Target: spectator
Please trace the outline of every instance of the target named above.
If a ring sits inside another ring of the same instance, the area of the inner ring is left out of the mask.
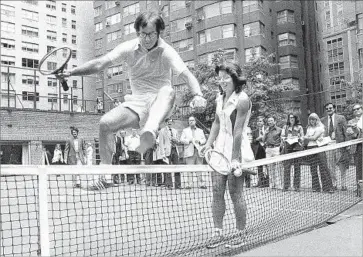
[[[282,145],[281,136],[282,129],[276,126],[276,122],[274,117],[270,116],[267,120],[268,127],[265,132],[263,139],[266,147],[266,158],[268,158],[280,155],[280,146]],[[270,182],[270,187],[273,189],[282,189],[282,172],[277,162],[272,164],[268,165],[268,171]]]
[[[287,121],[282,130],[281,134],[284,146],[283,146],[285,154],[291,153],[303,150],[303,142],[304,132],[299,120],[297,116],[291,113],[287,116]],[[294,166],[294,183],[293,181],[295,191],[300,191],[301,171],[301,166],[302,158],[295,158],[293,159],[284,161],[284,184],[283,191],[288,190],[290,186],[291,172],[291,166]]]
[[[132,129],[132,134],[125,139],[125,145],[127,148],[127,153],[129,158],[127,160],[127,164],[132,165],[140,165],[141,161],[141,155],[136,150],[137,148],[140,144],[140,138],[138,134],[136,129]],[[137,184],[138,184],[142,183],[141,182],[140,174],[128,174],[127,176],[127,180],[129,184],[134,184],[135,182],[135,175],[136,177]]]
[[[85,146],[84,141],[83,139],[78,137],[79,130],[75,127],[71,127],[71,132],[72,138],[69,139],[66,144],[64,154],[64,161],[69,165],[84,165],[85,163]],[[72,175],[73,186],[77,188],[81,188],[81,183],[79,175]]]
[[[159,135],[158,137],[157,135],[155,148],[153,152],[153,164],[158,165],[164,165],[168,164],[163,158],[162,153],[161,155],[161,150],[159,142]],[[153,175],[153,179],[152,177],[153,183],[155,183],[155,180],[154,175],[156,175],[156,184],[153,184],[153,185],[157,186],[161,186],[165,184],[162,179],[162,173],[158,173],[154,174]],[[158,136],[160,132],[160,129],[157,134]]]
[[[363,115],[362,105],[360,104],[355,104],[353,107],[353,114],[354,118],[348,122],[347,129],[347,134],[350,139],[354,139],[361,138],[363,137]],[[362,153],[363,155],[362,147],[362,143],[360,143],[353,147],[352,151],[354,155],[354,162],[356,169],[356,176],[357,188],[356,190],[357,196],[360,196],[358,182],[362,180],[362,175],[363,171],[362,164]]]
[[[246,128],[246,133],[248,137],[248,141],[251,147],[251,150],[254,156],[254,154],[252,148],[252,144],[253,140],[252,131],[250,127],[248,125]],[[249,174],[245,174],[244,178],[245,180],[245,184],[246,188],[250,188],[251,186],[251,175]],[[243,150],[243,145],[242,148]]]
[[[347,141],[346,128],[347,130],[347,122],[344,116],[336,114],[336,106],[332,103],[327,103],[325,106],[325,110],[328,115],[322,118],[321,121],[325,127],[325,135],[329,135],[333,142],[339,143]],[[348,149],[345,147],[338,150],[327,151],[326,153],[328,160],[328,166],[334,188],[337,189],[336,163],[338,164],[340,172],[341,178],[341,191],[347,191],[346,182],[346,171],[349,167],[349,160],[350,158]],[[339,156],[336,155],[339,154]]]
[[[252,140],[251,147],[253,151],[255,159],[256,160],[266,158],[266,154],[264,146],[263,137],[265,133],[266,129],[264,125],[264,117],[262,116],[258,116],[257,119],[257,124],[256,122],[257,127],[256,129],[252,131]],[[258,166],[258,180],[257,187],[268,187],[269,185],[269,180],[268,175],[263,172],[263,166]]]
[[[86,165],[92,165],[93,163],[93,149],[91,141],[90,143],[89,141],[86,145]]]
[[[165,119],[166,126],[160,130],[159,137],[159,143],[161,155],[165,163],[177,165],[179,162],[179,154],[177,146],[179,143],[178,137],[178,133],[175,128],[171,128],[173,121],[170,117]],[[164,179],[165,185],[170,189],[172,189],[172,173],[164,173]],[[180,174],[178,171],[175,175],[175,189],[181,189],[181,183]]]
[[[119,164],[122,165],[126,165],[128,162],[129,157],[127,151],[127,146],[125,145],[126,135],[126,131],[122,130],[120,133],[121,147],[121,152],[119,158]],[[120,174],[120,177],[119,182],[122,183],[123,183],[125,179],[125,175],[124,174]]]
[[[59,165],[64,164],[63,153],[61,147],[61,145],[60,144],[56,144],[54,151],[53,157],[52,160],[52,164],[56,164]]]
[[[113,102],[113,108],[114,108],[118,107],[121,103],[118,99],[114,99]]]
[[[114,133],[114,142],[115,146],[112,161],[112,165],[118,165],[120,164],[120,160],[122,149],[122,144],[121,139],[118,135],[117,137],[117,133]],[[114,184],[120,184],[121,182],[121,177],[119,174],[116,174],[112,175],[112,180]]]
[[[321,187],[319,181],[318,173],[317,168],[319,164],[320,175],[322,186],[324,192],[334,193],[332,182],[329,171],[325,152],[320,152],[320,153],[307,156],[310,167],[311,174],[312,180],[312,188],[314,192],[320,192]],[[323,139],[325,131],[324,125],[321,122],[317,114],[315,113],[310,113],[308,120],[308,125],[306,134],[303,139],[307,141],[307,149],[318,148],[318,141]]]
[[[180,141],[184,146],[184,157],[186,165],[203,165],[203,157],[199,156],[199,151],[200,147],[206,143],[206,138],[202,129],[196,127],[196,118],[192,116],[188,118],[189,127],[183,129],[180,139]],[[199,183],[200,188],[205,189],[207,188],[206,183],[206,179],[204,174],[200,173],[198,177]],[[193,177],[192,174],[187,174],[186,183],[186,189],[191,189]]]
[[[103,113],[103,101],[98,98],[97,99],[96,105],[97,104],[96,106],[97,112],[98,113]]]

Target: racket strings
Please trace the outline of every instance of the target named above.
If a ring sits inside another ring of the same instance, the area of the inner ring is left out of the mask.
[[[213,169],[218,172],[223,174],[227,174],[229,173],[231,169],[230,164],[227,158],[222,154],[213,150],[209,151],[208,150],[205,156],[207,162],[210,166]]]

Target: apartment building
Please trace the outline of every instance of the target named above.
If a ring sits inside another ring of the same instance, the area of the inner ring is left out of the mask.
[[[26,1],[1,1],[1,107],[31,108],[43,110],[70,110],[70,106],[79,107],[84,99],[95,99],[95,78],[70,77],[68,81],[70,91],[63,91],[54,76],[44,76],[37,71],[41,58],[48,52],[55,48],[66,46],[72,48],[72,56],[67,68],[75,67],[93,58],[93,22],[89,15],[93,10],[93,3],[89,1],[40,1],[30,0]]]
[[[119,43],[137,37],[132,23],[140,12],[146,10],[156,10],[162,12],[167,27],[161,36],[178,51],[183,59],[189,67],[193,67],[198,62],[206,62],[210,63],[215,52],[221,48],[225,50],[228,58],[236,60],[243,64],[249,61],[253,54],[257,55],[276,53],[275,61],[280,64],[277,72],[281,74],[281,82],[299,85],[300,91],[305,94],[307,90],[307,81],[311,81],[315,73],[316,67],[311,68],[312,62],[306,62],[306,58],[316,54],[317,46],[307,51],[305,47],[308,32],[306,24],[315,24],[314,19],[309,20],[304,8],[313,8],[313,3],[304,3],[307,1],[267,1],[259,0],[243,1],[239,0],[215,1],[94,1],[95,19],[95,57],[100,56],[111,50]],[[100,75],[104,80],[97,85],[98,96],[102,96],[103,89],[113,97],[118,97],[122,99],[123,95],[130,92],[125,66],[121,63],[109,68],[107,72]],[[291,106],[292,111],[307,111],[309,102],[296,99]],[[174,77],[173,83],[177,92],[186,86]],[[309,92],[316,90],[315,84]],[[308,29],[316,29],[309,25]],[[307,72],[307,70],[314,70],[314,72]],[[310,110],[313,105],[309,105]],[[315,111],[314,106],[311,111]]]
[[[326,95],[326,100],[334,103],[338,106],[338,111],[345,105],[347,98],[354,96],[354,91],[349,90],[346,86],[346,82],[353,83],[358,81],[362,82],[363,74],[362,70],[363,64],[363,3],[360,1],[316,1],[316,5],[318,10],[317,21],[321,24],[319,30],[319,47],[321,48],[320,55],[320,76],[321,85]]]

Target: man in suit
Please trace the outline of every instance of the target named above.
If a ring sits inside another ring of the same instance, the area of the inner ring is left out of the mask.
[[[206,138],[203,130],[196,127],[196,122],[195,117],[191,116],[188,120],[189,126],[183,130],[180,138],[180,142],[184,145],[184,157],[186,165],[199,165],[203,164],[203,157],[199,156],[198,149],[206,143]],[[207,188],[206,184],[206,180],[203,174],[200,174],[198,177],[200,185],[200,188],[206,189]],[[190,190],[192,182],[192,175],[187,173],[186,184],[186,188]]]
[[[112,160],[112,165],[118,165],[120,164],[120,160],[122,149],[122,139],[115,133],[114,132],[115,146],[114,152]],[[115,184],[119,184],[123,182],[122,176],[124,175],[122,174],[116,174],[112,176],[113,183]]]
[[[252,140],[251,147],[255,157],[255,160],[266,158],[266,155],[263,141],[263,137],[265,133],[266,129],[264,125],[264,118],[263,116],[259,116],[257,117],[257,121],[256,123],[257,127],[256,129],[252,131]],[[269,187],[269,178],[263,172],[263,166],[259,166],[258,169],[258,182],[256,186],[259,187]]]
[[[325,106],[327,116],[322,117],[321,120],[325,127],[325,136],[330,136],[333,142],[339,143],[347,140],[346,130],[347,128],[347,122],[345,117],[336,113],[336,106],[332,103],[327,103]],[[341,175],[341,191],[347,191],[346,182],[346,171],[349,167],[349,152],[346,148],[342,148],[338,151],[328,151],[326,154],[328,161],[328,166],[334,187],[337,189],[337,178],[335,168],[336,170],[336,163],[339,167]]]
[[[64,162],[69,165],[85,165],[86,147],[83,139],[78,137],[79,130],[75,127],[71,127],[71,132],[72,138],[69,139],[66,144],[64,152]],[[81,188],[81,184],[79,175],[72,175],[73,186],[77,188]]]
[[[141,163],[141,154],[135,150],[139,147],[140,143],[140,137],[137,133],[137,129],[132,129],[132,134],[129,136],[125,138],[125,145],[127,148],[127,156],[128,154],[127,163],[129,165],[140,165]],[[128,174],[127,176],[127,180],[129,184],[134,184],[135,182],[135,175],[137,184],[141,184],[141,179],[140,174]]]
[[[160,152],[163,160],[168,163],[174,165],[179,163],[179,154],[177,146],[180,142],[178,138],[178,133],[176,129],[172,128],[173,120],[170,118],[165,119],[166,126],[160,130],[159,137],[159,142]],[[172,189],[172,173],[164,173],[164,179],[165,185],[170,189]],[[181,189],[181,184],[180,173],[175,173],[175,189]]]

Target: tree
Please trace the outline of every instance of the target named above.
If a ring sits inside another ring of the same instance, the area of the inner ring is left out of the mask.
[[[341,80],[341,82],[345,87],[346,92],[351,92],[347,94],[347,97],[346,102],[342,107],[341,114],[345,116],[347,120],[349,120],[353,118],[353,113],[352,109],[355,103],[356,104],[362,104],[363,102],[362,100],[363,96],[362,90],[363,88],[363,83],[358,81],[358,80],[351,82],[343,80]]]
[[[246,77],[247,83],[245,91],[249,96],[253,104],[252,111],[252,119],[260,115],[266,116],[271,115],[275,116],[277,120],[285,122],[286,115],[289,111],[287,106],[289,99],[283,99],[283,92],[297,90],[297,86],[293,84],[280,84],[280,75],[276,73],[277,64],[273,62],[274,55],[264,56],[258,56],[254,51],[250,60],[242,67],[244,76]],[[212,59],[212,65],[208,65],[204,63],[198,63],[192,71],[201,85],[202,92],[207,101],[207,107],[205,112],[201,114],[192,114],[202,123],[207,127],[210,128],[214,118],[216,106],[215,98],[219,90],[214,69],[216,65],[226,62],[225,52],[220,49],[214,55]],[[190,91],[186,90],[182,94],[182,101],[184,105],[188,105],[192,99],[192,95]]]

